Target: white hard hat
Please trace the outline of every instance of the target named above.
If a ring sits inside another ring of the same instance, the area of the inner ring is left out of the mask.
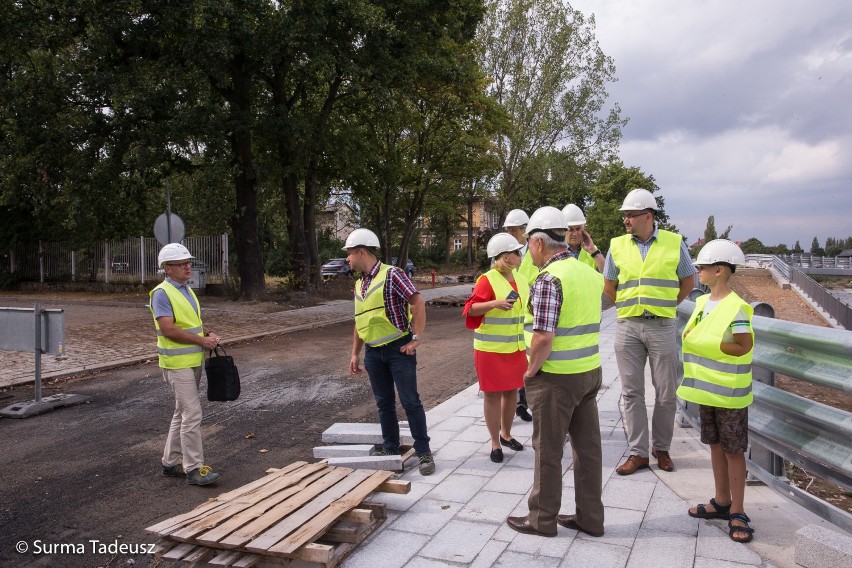
[[[158,264],[161,269],[163,264],[169,261],[188,260],[194,258],[189,251],[184,245],[177,243],[171,243],[164,246],[159,253],[158,258]]]
[[[523,210],[519,209],[513,209],[508,213],[502,227],[510,227],[523,226],[527,224],[529,220],[529,218]]]
[[[550,206],[545,206],[536,210],[532,215],[527,223],[525,235],[529,235],[533,230],[567,229],[568,225],[564,214],[557,208]]]
[[[360,246],[379,248],[380,246],[379,240],[375,233],[367,229],[359,228],[352,231],[346,240],[343,250]]]
[[[655,198],[648,190],[637,188],[630,191],[625,198],[622,206],[619,210],[624,211],[639,211],[647,209],[658,210],[658,205]]]
[[[488,242],[486,248],[488,257],[493,258],[497,257],[500,254],[506,252],[520,250],[523,246],[517,240],[517,239],[508,233],[503,232],[493,235]]]
[[[573,204],[567,204],[562,210],[569,227],[571,226],[586,225],[586,219],[581,209],[577,206]]]
[[[743,253],[739,246],[729,240],[723,239],[715,239],[705,244],[698,253],[697,259],[693,264],[697,266],[711,265],[719,263],[724,263],[733,266],[745,264],[745,258]]]

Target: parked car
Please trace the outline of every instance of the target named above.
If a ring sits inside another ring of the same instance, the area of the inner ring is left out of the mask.
[[[129,272],[129,262],[127,256],[123,255],[117,255],[112,257],[111,269],[113,273],[122,273]]]
[[[326,261],[321,267],[321,276],[328,277],[341,275],[346,276],[351,274],[351,270],[345,258],[336,258]]]
[[[408,258],[405,268],[404,267],[405,272],[409,278],[413,277],[415,270],[415,266],[410,258],[409,260]],[[392,257],[392,263],[395,267],[398,261],[398,257]]]

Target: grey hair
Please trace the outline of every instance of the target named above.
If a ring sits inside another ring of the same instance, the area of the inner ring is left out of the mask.
[[[528,237],[528,240],[540,240],[543,244],[545,249],[550,250],[563,249],[567,249],[568,245],[565,241],[565,229],[550,229],[547,231],[562,239],[557,240],[547,233],[542,231],[537,231]]]

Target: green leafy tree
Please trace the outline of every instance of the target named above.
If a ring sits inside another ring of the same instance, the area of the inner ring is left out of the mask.
[[[825,252],[820,245],[818,240],[816,236],[813,239],[810,251],[811,254],[819,256],[824,256]]]
[[[761,241],[753,237],[748,239],[741,244],[741,249],[744,254],[767,254],[766,248]]]
[[[501,170],[497,192],[501,206],[500,216],[525,193],[542,194],[540,171],[536,177],[535,158],[560,146],[576,163],[584,164],[605,160],[615,155],[625,120],[621,118],[618,106],[605,110],[607,84],[614,80],[615,65],[600,49],[594,35],[594,17],[587,18],[566,3],[549,0],[491,0],[488,5],[485,18],[479,30],[480,59],[483,70],[490,79],[489,92],[508,112],[509,122],[496,138]]]

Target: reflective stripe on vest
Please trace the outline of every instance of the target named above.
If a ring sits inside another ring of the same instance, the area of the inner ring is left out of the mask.
[[[387,316],[384,300],[384,287],[390,266],[381,264],[377,273],[363,297],[361,295],[362,279],[357,280],[354,291],[355,317],[355,324],[359,336],[368,346],[377,347],[389,343],[406,335],[408,331],[402,331],[392,324]],[[411,315],[409,307],[408,315],[410,320]]]
[[[632,235],[625,235],[612,239],[610,252],[615,263],[619,270],[619,279],[616,294],[616,305],[618,317],[622,318],[642,315],[646,311],[662,317],[674,318],[676,314],[677,298],[680,288],[680,280],[677,276],[677,268],[680,258],[681,236],[665,230],[658,230],[656,240],[649,248],[644,261]]]
[[[157,351],[160,368],[173,369],[179,369],[197,367],[203,363],[203,347],[199,345],[179,343],[164,336],[155,316],[154,321],[157,337]],[[153,294],[158,289],[164,290],[171,304],[173,312],[175,325],[185,331],[199,336],[203,334],[203,326],[200,316],[200,303],[191,288],[187,288],[199,310],[194,309],[188,299],[173,285],[168,282],[164,281],[149,292],[152,316],[153,314]]]
[[[541,272],[551,273],[561,284],[563,299],[551,352],[542,366],[542,370],[549,373],[566,374],[582,373],[600,367],[599,344],[599,336],[601,316],[601,295],[603,291],[603,277],[597,271],[574,258],[553,262]],[[532,313],[527,309],[524,329],[526,338],[528,359],[533,334],[534,321]]]
[[[511,310],[492,309],[485,313],[481,324],[474,332],[474,350],[497,353],[514,353],[524,349],[523,316],[529,295],[529,288],[522,278],[515,278],[518,296]],[[479,278],[487,278],[497,300],[505,298],[514,290],[509,282],[499,271],[491,269]]]
[[[702,296],[697,299],[695,309],[684,329],[683,345],[684,378],[677,390],[677,396],[687,401],[720,408],[743,408],[752,403],[752,351],[742,356],[731,356],[722,352],[720,346],[723,336],[740,311],[747,313],[750,322],[754,310],[732,291],[696,324],[697,316],[705,310],[709,295]]]

